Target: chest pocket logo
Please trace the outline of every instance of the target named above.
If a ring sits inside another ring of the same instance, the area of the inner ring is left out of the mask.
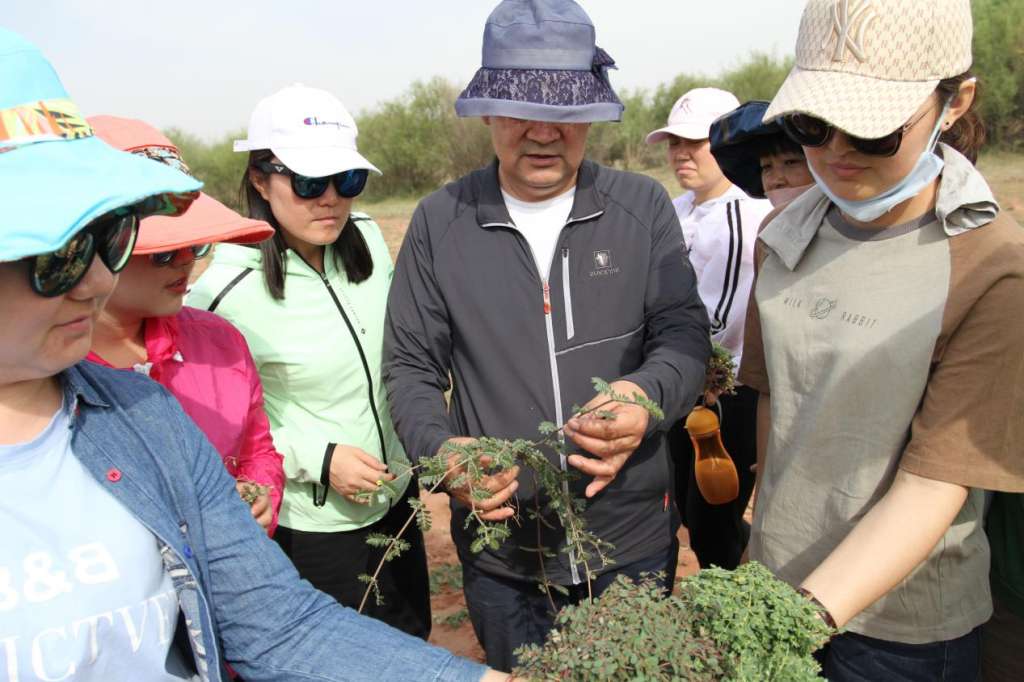
[[[825,298],[824,297],[816,300],[814,303],[809,315],[812,319],[825,320],[838,305],[838,300]]]

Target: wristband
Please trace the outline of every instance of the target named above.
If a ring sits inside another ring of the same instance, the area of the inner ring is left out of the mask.
[[[833,630],[839,630],[833,616],[819,599],[805,588],[801,587],[796,590],[799,594],[809,600],[816,608],[821,619],[827,626]]]

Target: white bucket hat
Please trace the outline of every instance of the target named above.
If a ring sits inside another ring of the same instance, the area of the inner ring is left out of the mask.
[[[674,136],[690,140],[701,140],[710,138],[711,124],[721,116],[739,107],[740,103],[731,92],[715,88],[696,88],[687,92],[678,99],[670,112],[666,126],[650,133],[646,137],[646,143],[653,144],[660,142],[670,136]]]
[[[765,122],[790,113],[805,113],[824,120],[851,135],[863,138],[881,138],[904,125],[943,79],[961,75],[971,68],[973,25],[969,0],[810,0],[804,10],[796,46],[795,65],[764,115]]]
[[[260,101],[251,115],[247,140],[235,140],[233,148],[236,153],[270,148],[282,163],[295,173],[311,177],[323,177],[354,169],[364,169],[381,174],[379,170],[357,151],[356,140],[358,133],[355,121],[339,100],[327,91],[297,84],[287,87]]]

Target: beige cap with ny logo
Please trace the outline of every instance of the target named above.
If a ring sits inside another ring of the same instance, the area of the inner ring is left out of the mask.
[[[795,65],[765,114],[765,122],[790,113],[805,113],[823,119],[855,137],[868,138],[883,137],[904,125],[943,79],[961,75],[971,67],[973,24],[969,0],[810,0],[804,10],[796,46]]]

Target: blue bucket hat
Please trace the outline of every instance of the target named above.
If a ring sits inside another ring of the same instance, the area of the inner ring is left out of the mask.
[[[35,46],[13,32],[0,28],[0,263],[57,250],[91,221],[115,209],[133,206],[141,217],[158,214],[175,215],[181,214],[198,195],[202,182],[162,164],[115,149],[98,139],[67,94],[52,67]]]
[[[710,150],[726,178],[753,198],[765,198],[765,193],[761,177],[760,154],[765,145],[774,137],[788,139],[780,125],[776,121],[762,122],[769,105],[767,101],[750,101],[721,116],[712,123],[710,130]]]
[[[529,120],[584,123],[621,120],[624,107],[611,87],[607,71],[615,66],[614,60],[595,44],[595,28],[585,11],[573,0],[503,0],[493,11],[485,24],[482,53],[482,66],[455,103],[456,112],[461,117],[502,116]]]

